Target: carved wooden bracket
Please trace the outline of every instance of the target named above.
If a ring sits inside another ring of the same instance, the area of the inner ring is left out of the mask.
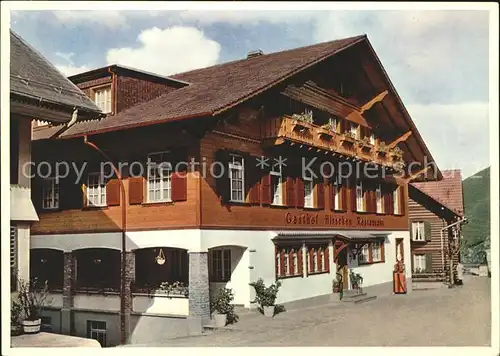
[[[387,89],[376,96],[368,102],[364,104],[361,108],[360,114],[362,114],[366,111],[368,110],[375,104],[382,101],[388,93]]]
[[[398,138],[397,139],[386,146],[388,149],[392,149],[393,148],[399,143],[407,140],[412,133],[413,132],[409,131],[407,132]]]
[[[334,262],[336,263],[338,259],[338,257],[341,251],[345,249],[348,245],[348,243],[346,242],[340,241],[336,241],[336,242],[334,245]]]
[[[430,166],[428,166],[424,168],[415,173],[410,175],[409,177],[404,179],[406,184],[407,183],[408,183],[416,178],[422,174],[426,173],[430,168]]]

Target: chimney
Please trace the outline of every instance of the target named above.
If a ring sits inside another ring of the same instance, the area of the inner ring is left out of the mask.
[[[263,55],[264,54],[262,50],[258,49],[260,50],[255,50],[248,52],[247,57],[247,59],[258,57]]]

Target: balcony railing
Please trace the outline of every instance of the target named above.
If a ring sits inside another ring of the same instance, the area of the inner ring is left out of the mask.
[[[382,146],[377,144],[373,145],[369,143],[358,140],[348,134],[340,134],[326,127],[322,127],[311,123],[293,118],[287,115],[279,117],[270,118],[263,122],[262,127],[262,136],[266,145],[278,145],[287,141],[293,144],[301,144],[333,152],[350,157],[354,157],[364,161],[375,162],[379,164],[392,167],[397,163],[403,162],[400,157],[395,157],[390,150],[385,150]]]

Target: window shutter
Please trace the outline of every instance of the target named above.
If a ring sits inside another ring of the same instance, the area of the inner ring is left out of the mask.
[[[429,221],[424,221],[424,227],[425,241],[430,242],[432,238],[432,234],[431,225]]]
[[[248,192],[248,202],[252,204],[259,204],[261,195],[260,191],[261,189],[261,172],[255,164],[256,160],[255,156],[247,155],[245,158],[245,191]]]
[[[309,258],[308,257],[309,264],[308,271],[311,272],[309,273],[314,272],[313,267],[313,266],[314,248],[308,248],[308,252]]]
[[[262,204],[268,204],[268,205],[272,203],[271,190],[271,174],[267,174],[262,177],[261,182],[261,198]]]
[[[297,251],[298,256],[297,260],[298,266],[298,270],[300,275],[303,275],[303,249],[301,248],[300,247]]]
[[[183,172],[173,172],[171,175],[171,179],[172,199],[174,201],[187,201],[187,171]]]
[[[320,248],[320,250],[319,248],[316,256],[317,260],[318,271],[322,271],[322,261],[321,254],[322,248]]]
[[[387,187],[386,202],[387,214],[392,215],[394,214],[393,194],[394,189],[395,188],[389,185]]]
[[[220,162],[214,166],[214,175],[220,178],[216,178],[216,188],[217,192],[223,203],[229,202],[230,198],[230,191],[229,168],[229,155],[226,151],[220,150],[216,153],[215,158],[216,162]]]
[[[296,205],[295,192],[295,182],[293,178],[291,177],[287,177],[286,180],[286,203],[288,207],[295,207]]]
[[[84,207],[88,205],[87,194],[87,185],[85,184],[81,184],[82,199],[81,202],[83,207]]]
[[[409,222],[409,230],[410,240],[414,241],[412,240],[414,240],[413,231],[413,220],[410,219]]]
[[[297,178],[295,183],[296,205],[298,207],[304,207],[304,182],[301,178]]]
[[[76,183],[76,178],[72,174],[67,177],[59,180],[59,196],[60,200],[59,205],[60,209],[78,209],[82,208],[82,192],[80,188],[79,184]]]
[[[275,244],[275,252],[274,256],[275,264],[275,273],[277,279],[279,276],[279,259],[277,262],[277,256],[279,252],[278,248]]]
[[[380,241],[381,245],[380,249],[381,259],[382,262],[385,262],[385,241],[381,240],[383,241]],[[404,253],[402,248],[401,257],[402,255],[402,260],[404,260]]]
[[[129,180],[129,204],[133,205],[134,204],[141,204],[143,203],[144,195],[144,184],[143,186],[144,181],[143,177],[130,177]]]
[[[282,277],[284,275],[285,275],[284,257],[284,251],[282,248],[280,251],[280,269]]]
[[[317,205],[316,205],[318,209],[324,209],[325,207],[324,184],[320,182],[316,184],[317,200]]]
[[[399,201],[400,207],[400,213],[401,215],[405,215],[405,186],[400,186],[399,189],[399,193],[400,203]]]
[[[42,186],[40,178],[36,177],[32,180],[31,194],[31,198],[34,206],[37,212],[41,212],[42,202]]]
[[[335,210],[334,204],[334,198],[335,186],[333,183],[333,181],[331,181],[328,185],[326,190],[327,192],[327,199],[330,211],[331,210]]]
[[[426,256],[426,271],[427,273],[431,273],[433,272],[432,263],[432,255],[431,253],[427,253]]]
[[[324,253],[325,255],[325,271],[328,272],[330,271],[330,267],[329,254],[329,247],[328,245],[325,249]]]
[[[345,180],[344,180],[341,187],[340,204],[340,206],[343,211],[347,211],[347,200],[348,202],[347,193],[347,184]]]
[[[120,205],[121,198],[120,200],[121,194],[120,183],[118,179],[112,179],[110,180],[109,180],[106,186],[106,202],[108,206],[115,206]]]
[[[356,192],[356,181],[355,179],[351,179],[350,182],[351,204],[351,211],[355,212],[357,211]]]
[[[295,253],[294,249],[290,249],[288,256],[289,260],[288,263],[290,270],[290,275],[294,275],[295,274],[294,265],[294,253]]]

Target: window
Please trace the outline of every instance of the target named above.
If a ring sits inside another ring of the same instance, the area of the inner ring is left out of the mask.
[[[97,106],[101,109],[103,113],[110,113],[111,111],[111,86],[108,86],[100,88],[94,90],[94,100]]]
[[[424,254],[415,254],[413,257],[413,264],[414,272],[417,273],[422,273],[426,271],[426,255]]]
[[[168,160],[169,152],[161,152],[157,153],[152,153],[148,155],[148,176],[147,180],[148,198],[148,202],[166,202],[171,201],[171,164]]]
[[[59,208],[59,184],[56,183],[56,178],[48,178],[43,181],[42,198],[42,209],[55,209]]]
[[[236,202],[244,202],[244,161],[243,157],[235,155],[231,155],[231,159],[229,165],[230,188],[231,196],[231,201]]]
[[[309,208],[313,208],[314,206],[314,184],[312,178],[306,177],[304,179],[304,207]]]
[[[372,249],[372,262],[378,262],[382,260],[382,251],[381,242],[375,242],[371,245]]]
[[[356,210],[362,212],[364,211],[364,207],[363,190],[362,183],[361,181],[357,181],[356,188]]]
[[[100,173],[91,173],[88,175],[87,192],[87,206],[106,206],[106,184],[103,175]]]
[[[400,187],[397,187],[393,192],[393,199],[394,207],[393,205],[394,213],[395,214],[400,214],[400,198],[399,191]]]
[[[134,252],[135,256],[135,284],[139,290],[145,288],[158,288],[162,282],[167,282],[171,284],[176,282],[180,282],[184,285],[188,285],[188,254],[186,250],[182,249],[163,247],[155,247],[151,248],[139,249]],[[163,255],[166,261],[161,265],[157,263],[156,258]]]
[[[333,209],[336,210],[341,210],[341,202],[340,200],[342,183],[340,178],[336,177],[334,177],[332,193],[333,193]]]
[[[320,273],[329,271],[328,246],[326,245],[321,246],[307,246],[307,259],[308,269],[309,273]]]
[[[276,164],[272,166],[271,173],[270,171],[271,176],[272,200],[272,204],[275,205],[282,205],[283,203],[283,193],[282,195],[283,187],[283,182],[282,178],[281,165]]]
[[[351,133],[355,139],[359,139],[359,125],[351,123],[350,130]]]
[[[101,345],[103,347],[107,346],[106,345],[106,322],[102,321],[87,320],[87,338],[94,339],[98,341]]]
[[[336,117],[332,118],[330,118],[330,124],[331,130],[337,133],[338,131],[338,121]]]
[[[375,145],[375,137],[374,133],[371,133],[369,137],[369,140],[370,144]]]
[[[385,258],[384,241],[373,241],[375,242],[366,243],[362,246],[361,250],[358,255],[358,264],[367,264],[379,262],[385,262]]]
[[[381,185],[378,185],[376,189],[376,212],[379,213],[384,213],[384,207],[382,193],[382,189]]]
[[[416,222],[412,222],[412,233],[413,241],[424,241],[426,240],[425,231],[425,225],[423,221],[418,221]]]
[[[211,281],[216,282],[228,282],[231,278],[231,249],[215,249],[210,251],[211,277]]]
[[[79,289],[97,290],[107,288],[114,290],[119,289],[120,283],[120,273],[121,255],[120,251],[103,248],[89,248],[80,250],[73,252],[75,256],[76,272],[76,287]]]
[[[64,254],[62,251],[51,249],[44,249],[36,248],[30,250],[29,266],[30,270],[30,278],[36,278],[41,283],[47,283],[49,289],[62,289],[64,276]]]
[[[364,262],[368,263],[369,261],[369,244],[364,244],[366,245],[363,245],[361,252],[359,256],[359,262]]]
[[[276,247],[276,257],[275,261],[276,273],[277,278],[284,277],[298,276],[302,276],[302,257],[302,248],[298,246],[287,246],[283,247]]]

